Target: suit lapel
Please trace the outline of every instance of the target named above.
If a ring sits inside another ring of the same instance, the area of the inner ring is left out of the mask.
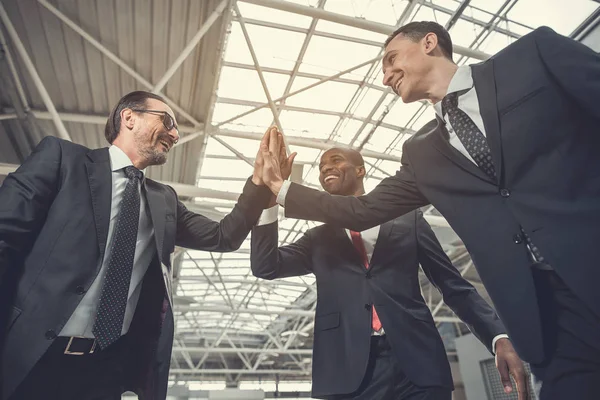
[[[376,264],[377,259],[380,257],[379,254],[384,251],[390,241],[389,239],[391,235],[393,224],[394,226],[394,219],[381,225],[376,241],[370,263],[370,268],[373,268]]]
[[[433,144],[436,149],[444,156],[464,170],[486,181],[494,183],[492,179],[486,174],[475,164],[449,143],[449,136],[443,120],[441,120],[436,114],[437,125],[428,135],[432,135]]]
[[[112,191],[112,181],[111,168],[108,148],[101,148],[103,149],[91,150],[88,154],[89,161],[86,162],[86,167],[91,196],[98,245],[99,247],[100,259],[103,259],[106,246],[111,209]]]
[[[329,225],[331,232],[332,236],[338,244],[339,252],[340,256],[348,259],[364,270],[365,268],[361,261],[361,257],[356,249],[353,244],[345,229],[341,228],[334,227]]]
[[[145,180],[146,196],[154,229],[154,233],[158,255],[161,262],[164,262],[162,254],[164,234],[166,211],[166,203],[163,195],[155,186],[155,182],[148,179]]]
[[[486,62],[472,66],[473,79],[478,98],[480,110],[486,132],[487,141],[490,147],[492,158],[495,166],[498,183],[501,182],[503,168],[502,163],[502,150],[499,119],[498,114],[497,97],[494,72],[493,59]]]

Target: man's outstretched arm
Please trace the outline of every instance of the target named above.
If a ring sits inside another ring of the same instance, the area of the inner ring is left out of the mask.
[[[385,179],[371,192],[367,195],[358,197],[330,195],[326,192],[312,189],[282,180],[278,158],[278,150],[283,136],[275,130],[271,130],[268,140],[261,141],[261,150],[264,159],[263,178],[265,183],[277,197],[277,202],[286,208],[286,217],[319,221],[359,231],[364,230],[392,219],[430,203],[418,190],[407,153],[403,151],[402,165],[396,175]]]

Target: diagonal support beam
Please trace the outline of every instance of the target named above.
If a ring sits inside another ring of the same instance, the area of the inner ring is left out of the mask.
[[[223,0],[206,20],[194,37],[190,41],[170,67],[159,80],[152,90],[155,93],[159,93],[191,53],[196,47],[203,37],[221,15],[225,9],[229,1],[230,0]]]
[[[0,18],[13,42],[17,51],[22,59],[26,69],[27,69],[48,111],[51,115],[59,137],[71,141],[71,138],[58,114],[58,113],[49,94],[46,89],[32,61],[27,52],[5,10],[3,5],[0,2]]]
[[[284,132],[279,118],[279,114],[271,96],[265,79],[253,46],[246,28],[245,23],[238,6],[234,2],[234,10],[237,15],[240,26],[252,58],[258,75],[274,119],[276,125],[280,132]],[[287,153],[289,154],[290,150],[286,139],[284,138]]]
[[[12,55],[9,50],[6,40],[0,28],[0,48],[3,48],[6,56],[6,60],[11,74],[13,78],[14,84],[22,105],[25,112],[29,112],[29,106],[26,95],[17,71]]]

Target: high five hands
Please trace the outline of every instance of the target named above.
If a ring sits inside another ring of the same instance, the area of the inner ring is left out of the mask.
[[[258,185],[265,185],[277,196],[284,180],[288,179],[291,174],[293,163],[297,153],[295,152],[288,156],[282,134],[277,127],[270,127],[266,132],[261,141],[259,150],[256,156],[252,181]]]

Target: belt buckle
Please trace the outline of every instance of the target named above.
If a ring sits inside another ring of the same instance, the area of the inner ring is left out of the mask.
[[[96,341],[94,338],[92,347],[89,352],[81,352],[71,351],[70,348],[74,338],[89,339],[81,336],[73,336],[71,337],[70,337],[69,341],[64,351],[64,354],[69,355],[74,355],[79,356],[87,354],[93,354],[96,346]]]

